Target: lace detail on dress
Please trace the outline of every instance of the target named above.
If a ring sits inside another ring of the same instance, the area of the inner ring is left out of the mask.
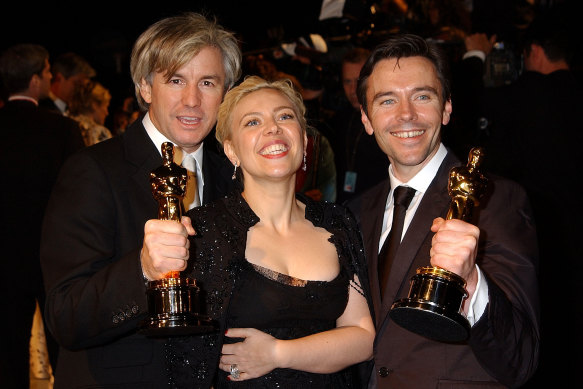
[[[308,284],[306,280],[299,279],[292,276],[286,275],[270,269],[251,263],[250,264],[254,270],[267,278],[280,283],[283,284],[296,287],[304,287]]]

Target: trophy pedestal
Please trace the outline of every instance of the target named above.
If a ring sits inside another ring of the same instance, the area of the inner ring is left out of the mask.
[[[395,301],[391,307],[390,316],[397,324],[413,332],[431,339],[444,342],[460,342],[465,340],[469,337],[470,325],[466,318],[460,312],[463,301],[467,296],[465,289],[465,281],[456,274],[437,267],[423,267],[416,270],[417,274],[412,277],[408,298]]]
[[[200,291],[194,279],[186,278],[168,278],[160,280],[148,282],[147,294],[149,317],[143,322],[140,332],[147,336],[158,337],[191,335],[212,332],[215,328],[209,318],[201,314]]]

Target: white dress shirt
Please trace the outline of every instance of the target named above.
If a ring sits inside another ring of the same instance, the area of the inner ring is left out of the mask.
[[[201,143],[198,149],[194,152],[189,154],[194,157],[196,164],[197,187],[199,203],[203,205],[203,197],[204,177],[202,173],[203,169],[203,143]],[[148,135],[161,155],[161,145],[165,142],[171,142],[154,126],[147,112],[142,121]],[[174,152],[174,161],[178,164],[182,164],[183,156],[183,151],[179,146],[175,145]]]
[[[412,178],[408,182],[404,183],[400,181],[395,177],[392,169],[392,165],[389,166],[389,176],[391,185],[391,189],[388,195],[383,220],[383,226],[378,249],[380,251],[391,229],[393,209],[393,192],[396,187],[400,185],[408,186],[414,188],[416,192],[407,210],[405,218],[402,237],[404,236],[425,193],[436,175],[438,170],[446,156],[447,150],[443,144],[440,144],[438,151],[426,165]],[[482,281],[484,276],[476,263],[476,268],[478,272],[478,280],[476,288],[471,300],[467,318],[471,326],[482,316],[489,300],[487,283]]]

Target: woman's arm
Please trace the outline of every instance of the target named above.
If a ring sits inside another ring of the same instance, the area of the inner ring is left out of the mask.
[[[222,354],[219,367],[223,370],[229,372],[231,364],[236,364],[241,373],[239,380],[254,378],[264,375],[277,368],[287,368],[315,373],[330,373],[339,371],[346,367],[372,358],[375,329],[365,297],[350,286],[348,303],[344,312],[337,320],[337,327],[331,330],[292,340],[280,340],[258,330],[249,328],[237,328],[229,329],[225,336],[245,338],[242,342],[223,345]],[[354,280],[359,283],[358,277]]]

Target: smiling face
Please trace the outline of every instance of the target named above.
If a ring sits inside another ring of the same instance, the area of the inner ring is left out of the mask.
[[[266,178],[270,179],[287,178],[294,176],[303,160],[304,149],[307,139],[298,119],[298,113],[296,108],[285,95],[275,89],[265,88],[250,93],[241,99],[234,108],[231,117],[231,134],[230,139],[224,141],[225,152],[233,164],[238,164],[242,169],[246,183],[250,179],[257,179]]]
[[[225,74],[221,53],[216,47],[205,47],[187,63],[182,67],[168,80],[165,74],[156,72],[153,77],[151,86],[143,79],[140,88],[140,94],[149,105],[149,115],[154,125],[164,136],[190,154],[197,149],[216,123],[217,111],[224,94]]]
[[[443,102],[441,86],[434,67],[428,59],[421,57],[405,57],[398,59],[386,59],[377,63],[367,83],[366,97],[368,105],[368,115],[362,112],[362,120],[368,134],[374,134],[378,144],[390,160],[394,173],[401,181],[406,182],[422,169],[439,148],[441,125],[448,124],[452,108],[451,101]]]

